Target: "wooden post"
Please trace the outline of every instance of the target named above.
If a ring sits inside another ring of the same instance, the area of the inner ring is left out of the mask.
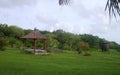
[[[35,54],[36,46],[36,39],[34,39],[34,52]]]
[[[44,51],[46,48],[46,40],[44,40]]]

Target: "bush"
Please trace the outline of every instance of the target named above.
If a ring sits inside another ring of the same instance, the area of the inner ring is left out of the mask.
[[[83,52],[85,53],[85,57],[87,55],[90,55],[90,53],[88,53],[89,49],[89,44],[86,42],[79,42],[77,46],[77,49],[76,50],[78,53],[79,54]]]
[[[84,56],[91,56],[91,54],[87,52],[86,53],[85,51]]]
[[[50,37],[49,38],[47,41],[47,52],[53,52],[58,48],[59,42],[57,40]]]
[[[12,37],[8,37],[10,38],[7,38],[8,42],[12,49],[13,48],[21,48],[22,42],[19,40]]]
[[[1,37],[0,38],[0,51],[4,51],[6,47],[7,43],[7,40],[5,38]]]

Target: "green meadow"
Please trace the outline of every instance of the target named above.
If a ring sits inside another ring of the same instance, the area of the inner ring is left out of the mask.
[[[16,49],[8,49],[5,51],[0,51],[0,75],[120,75],[120,53],[115,51],[116,50],[111,50],[108,52],[103,52],[105,53],[98,51],[91,51],[91,56],[83,56],[83,54],[77,54],[77,52],[69,51],[64,51],[59,53],[55,53],[48,55],[43,56],[31,54],[24,54],[20,53],[20,50]]]

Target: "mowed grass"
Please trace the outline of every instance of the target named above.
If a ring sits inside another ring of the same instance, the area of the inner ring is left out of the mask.
[[[31,54],[21,54],[19,50],[15,49],[9,50],[9,49],[5,51],[0,51],[0,75],[120,75],[120,53],[115,51],[106,52],[104,53],[98,51],[94,51],[90,53],[93,55],[89,56],[84,56],[81,54],[79,55],[75,52],[70,51],[66,51],[59,53],[52,54],[50,55],[42,56]]]

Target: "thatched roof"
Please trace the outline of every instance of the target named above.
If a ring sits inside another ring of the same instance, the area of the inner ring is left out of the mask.
[[[22,37],[21,38],[25,39],[29,38],[30,39],[47,39],[47,37],[42,34],[36,29],[33,30],[33,31]]]

